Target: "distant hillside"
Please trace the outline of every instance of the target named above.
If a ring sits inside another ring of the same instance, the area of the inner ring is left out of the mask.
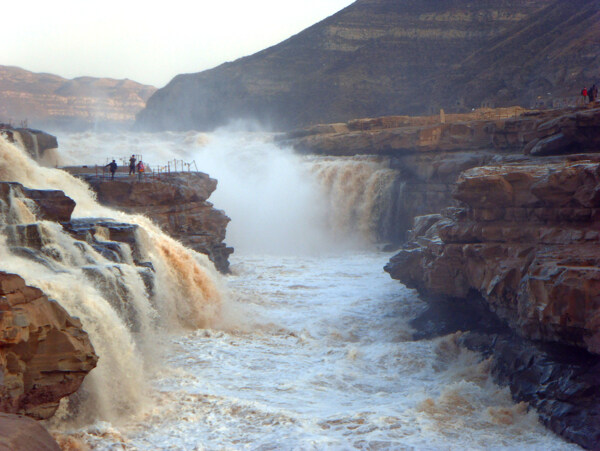
[[[237,118],[257,120],[274,129],[290,129],[318,123],[344,121],[354,118],[398,114],[424,114],[441,108],[458,113],[481,105],[505,106],[517,103],[526,107],[554,100],[558,97],[576,96],[584,85],[589,86],[600,74],[600,0],[358,0],[347,8],[281,43],[255,54],[200,73],[179,75],[149,99],[146,108],[139,113],[136,125],[142,129],[190,129],[209,130]]]
[[[80,129],[94,126],[115,127],[129,126],[134,122],[136,113],[141,110],[156,88],[127,80],[117,80],[104,78],[81,77],[70,80],[54,75],[42,73],[33,73],[17,67],[0,66],[0,122],[11,122],[16,126],[25,121],[32,127],[50,127]]]

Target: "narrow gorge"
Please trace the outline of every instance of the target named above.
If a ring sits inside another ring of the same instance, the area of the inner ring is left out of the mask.
[[[398,188],[388,208],[397,220],[391,241],[404,244],[384,268],[391,276],[417,291],[431,307],[413,322],[416,337],[430,337],[461,331],[460,343],[491,358],[492,372],[499,383],[509,385],[514,398],[536,408],[544,425],[586,448],[595,449],[600,442],[600,375],[598,267],[598,216],[600,109],[592,107],[557,110],[529,111],[520,109],[482,110],[471,114],[422,117],[390,117],[352,121],[288,133],[285,138],[300,151],[324,155],[374,155],[394,170]]]

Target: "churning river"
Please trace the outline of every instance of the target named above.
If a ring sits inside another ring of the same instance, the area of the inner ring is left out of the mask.
[[[237,250],[231,259],[232,275],[218,276],[203,259],[181,250],[182,258],[193,258],[205,266],[222,306],[221,318],[206,327],[151,326],[127,335],[89,335],[93,339],[118,341],[126,341],[122,354],[108,358],[102,355],[103,345],[96,348],[109,367],[97,369],[117,376],[101,384],[87,384],[91,395],[83,416],[66,407],[47,425],[65,449],[213,450],[218,449],[302,450],[391,449],[510,449],[551,450],[576,449],[545,429],[525,404],[514,404],[508,390],[492,383],[487,362],[456,345],[456,334],[434,340],[412,341],[409,321],[425,308],[416,293],[390,278],[382,269],[391,255],[376,249],[372,230],[388,196],[390,174],[383,164],[368,158],[330,159],[302,157],[279,148],[265,134],[224,130],[216,133],[116,134],[83,133],[59,136],[59,164],[101,164],[137,153],[154,168],[174,159],[192,162],[220,182],[210,201],[232,217],[226,242]],[[28,284],[40,284],[56,298],[69,287],[59,288],[36,271],[23,269]],[[86,196],[69,192],[72,182],[46,171],[43,187],[55,186],[80,199]],[[164,287],[161,301],[181,309],[185,289]],[[79,215],[105,216],[112,213],[90,201]],[[164,243],[158,231],[148,229],[148,253],[154,256],[153,243]],[[29,263],[7,256],[2,262],[28,267]],[[161,316],[161,309],[152,303],[150,316]],[[95,255],[88,258],[97,266],[106,265]],[[83,324],[102,320],[90,314]],[[120,409],[106,408],[106,403],[121,403]],[[133,275],[124,282],[133,286],[138,283]],[[23,160],[24,172],[36,164]],[[106,321],[121,329],[117,317]],[[132,382],[142,388],[122,388]],[[75,263],[64,271],[77,272]],[[36,183],[22,176],[22,183]]]

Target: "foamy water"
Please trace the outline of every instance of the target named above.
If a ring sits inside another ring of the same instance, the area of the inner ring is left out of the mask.
[[[172,336],[163,369],[150,380],[149,400],[154,407],[141,419],[116,427],[103,422],[75,433],[73,437],[100,448],[155,449],[507,449],[556,450],[575,449],[540,426],[535,413],[511,401],[509,391],[496,386],[489,377],[488,365],[471,352],[457,348],[454,336],[428,341],[411,341],[407,321],[424,307],[413,292],[388,278],[380,269],[390,255],[374,253],[313,257],[238,256],[233,263],[234,275],[227,280],[236,297],[238,316],[228,329],[203,329],[184,335]]]
[[[153,166],[174,158],[197,162],[198,167],[220,181],[210,200],[232,218],[226,241],[237,249],[232,260],[233,274],[222,282],[202,257],[181,248],[143,218],[120,214],[97,205],[83,184],[69,177],[16,160],[0,166],[0,174],[34,187],[63,189],[80,203],[76,215],[111,216],[140,225],[142,247],[158,272],[159,297],[137,299],[136,311],[145,311],[147,333],[127,331],[127,321],[105,301],[98,287],[81,283],[85,278],[76,264],[63,263],[61,278],[7,253],[1,266],[15,266],[58,299],[65,295],[74,314],[85,314],[84,326],[94,329],[94,320],[109,323],[109,331],[91,333],[92,340],[102,340],[100,362],[106,361],[96,392],[105,410],[116,404],[120,415],[90,415],[81,423],[59,417],[48,424],[64,448],[138,449],[577,449],[540,426],[535,413],[511,400],[509,392],[491,382],[487,363],[471,352],[458,348],[455,335],[434,340],[412,341],[408,321],[424,308],[415,293],[389,278],[382,268],[391,255],[372,251],[374,215],[379,214],[392,178],[384,163],[374,159],[313,159],[296,156],[288,149],[279,149],[268,135],[223,131],[210,135],[197,133],[101,135],[90,133],[59,136],[63,164],[91,164],[136,153]],[[72,259],[79,255],[56,229],[47,238]],[[123,266],[121,281],[133,290],[141,284],[139,276]],[[93,266],[107,269],[115,265],[90,252]],[[30,215],[25,208],[19,222],[27,221]],[[79,280],[81,291],[68,290]],[[94,317],[96,304],[104,314]],[[121,333],[111,337],[110,328]]]

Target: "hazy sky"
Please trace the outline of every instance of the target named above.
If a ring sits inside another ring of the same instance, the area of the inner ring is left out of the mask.
[[[255,52],[278,43],[351,4],[354,0],[199,0],[195,1],[171,0],[161,2],[124,0],[91,1],[87,0],[17,0],[4,2],[0,11],[0,65],[15,65],[34,72],[49,72],[68,78],[86,75],[98,77],[125,78],[161,87],[177,74],[201,71]]]

